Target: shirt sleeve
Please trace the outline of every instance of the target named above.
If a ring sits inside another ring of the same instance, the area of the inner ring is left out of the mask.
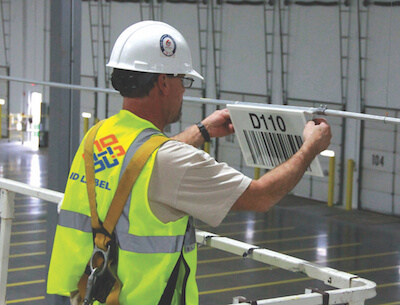
[[[153,212],[161,221],[166,222],[174,220],[185,215],[191,215],[212,226],[218,226],[236,201],[247,188],[252,180],[238,171],[224,163],[219,163],[207,153],[184,143],[173,141],[169,141],[160,148],[157,154],[152,176],[149,185],[149,202]]]

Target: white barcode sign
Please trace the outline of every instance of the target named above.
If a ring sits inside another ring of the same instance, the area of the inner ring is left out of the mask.
[[[288,109],[265,104],[258,105],[241,103],[239,104],[227,104],[235,130],[246,164],[251,167],[257,167],[271,169],[281,164],[293,156],[300,148],[303,143],[302,134],[306,121],[305,115],[303,111],[295,109]],[[324,176],[318,159],[316,157],[306,172],[307,175]]]

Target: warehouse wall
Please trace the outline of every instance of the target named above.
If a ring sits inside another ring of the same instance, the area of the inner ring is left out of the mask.
[[[188,96],[202,96],[206,91],[206,97],[241,101],[318,107],[322,104],[329,108],[398,117],[399,99],[400,58],[398,52],[400,41],[400,7],[372,5],[367,7],[353,0],[348,4],[321,6],[301,5],[292,0],[288,6],[283,1],[268,5],[251,0],[239,6],[237,1],[225,2],[222,6],[216,2],[205,4],[172,3],[166,2],[154,4],[154,14],[147,3],[105,3],[106,16],[110,16],[110,29],[102,37],[100,23],[98,2],[82,1],[82,85],[108,87],[109,71],[104,69],[110,49],[120,32],[129,25],[142,19],[160,19],[173,25],[183,33],[192,49],[195,70],[202,72],[206,78],[205,84],[195,81],[194,88],[186,91]],[[346,189],[346,167],[348,159],[355,160],[354,184],[352,200],[353,209],[357,207],[396,215],[400,214],[398,187],[399,134],[396,126],[335,118],[328,118],[334,133],[331,147],[336,153],[335,203],[344,204]],[[10,70],[11,76],[48,80],[48,0],[14,0],[11,3]],[[91,123],[117,112],[121,106],[121,100],[118,96],[81,92],[81,110],[92,113]],[[244,164],[236,138],[230,137],[213,143],[211,154],[217,155],[219,160],[225,161],[252,177],[253,170]],[[306,197],[322,200],[327,198],[328,178],[304,177],[293,193]],[[10,111],[26,112],[29,91],[38,90],[44,93],[45,101],[48,95],[46,88],[32,88],[29,84],[10,83]],[[195,121],[201,120],[204,111],[209,114],[215,107],[207,106],[204,110],[200,105],[185,104],[183,121],[170,126],[170,132],[175,133]],[[328,159],[320,157],[323,170],[328,174]],[[4,50],[4,43],[1,39],[0,50]],[[201,60],[208,65],[206,69],[202,67]],[[202,52],[199,47],[208,47]],[[2,37],[5,29],[0,28]],[[3,92],[4,83],[0,81]]]

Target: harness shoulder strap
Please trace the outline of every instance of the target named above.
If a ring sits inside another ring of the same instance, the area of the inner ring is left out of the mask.
[[[93,145],[97,132],[100,127],[104,122],[104,120],[102,120],[89,130],[88,134],[85,140],[84,147],[84,157],[85,165],[86,183],[88,196],[89,200],[91,215],[91,222],[92,228],[100,229],[101,227],[98,216],[97,209],[96,197],[95,188],[95,178],[94,161],[93,157],[94,151]]]
[[[94,234],[94,242],[97,247],[105,251],[109,244],[114,240],[113,235],[114,229],[123,210],[125,204],[134,185],[144,166],[151,155],[159,146],[170,139],[161,134],[153,136],[142,145],[138,149],[130,161],[121,178],[118,185],[103,224],[98,218],[95,187],[94,152],[94,143],[97,132],[104,120],[94,126],[89,132],[84,144],[86,182],[91,214],[91,223]],[[108,294],[106,302],[109,305],[119,305],[119,295],[121,288],[121,284],[116,275],[110,268],[108,268],[115,278],[114,289]],[[81,279],[80,284],[80,292],[81,296],[85,295],[83,290],[86,286],[88,276],[84,274]],[[115,265],[118,257],[115,255],[110,263]]]
[[[170,139],[163,135],[154,135],[142,145],[136,152],[130,161],[120,180],[106,217],[103,224],[104,230],[105,228],[110,235],[112,233],[122,212],[133,186],[140,173],[150,156],[157,148]],[[98,216],[95,190],[95,186],[93,150],[93,143],[98,130],[104,121],[101,121],[91,129],[85,141],[85,164],[87,188],[91,210],[92,227],[96,229],[102,228]]]
[[[103,226],[109,233],[113,232],[118,220],[122,213],[124,206],[135,183],[144,166],[151,155],[156,149],[170,139],[162,135],[154,135],[142,145],[138,149],[130,161],[121,178],[106,217],[104,221]]]

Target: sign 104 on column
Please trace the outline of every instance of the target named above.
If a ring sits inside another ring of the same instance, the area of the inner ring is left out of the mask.
[[[273,105],[238,103],[236,104],[227,104],[244,159],[248,166],[270,169],[274,168],[287,160],[295,154],[300,148],[303,143],[302,135],[306,120],[304,111],[291,107]],[[316,176],[323,176],[322,169],[317,157],[307,169],[306,174]]]

